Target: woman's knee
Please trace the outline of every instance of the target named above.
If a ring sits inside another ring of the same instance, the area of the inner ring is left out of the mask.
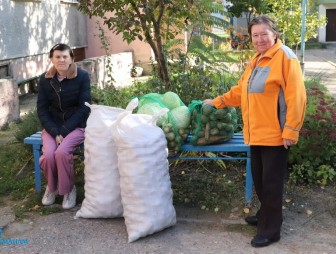
[[[50,166],[55,164],[55,160],[54,153],[46,153],[48,154],[43,154],[40,158],[39,162],[42,169],[46,169],[52,167]]]
[[[65,150],[61,149],[57,149],[55,152],[54,156],[56,160],[61,160],[66,158],[67,159],[72,156],[71,153]]]

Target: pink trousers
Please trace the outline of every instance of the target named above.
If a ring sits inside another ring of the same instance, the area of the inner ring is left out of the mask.
[[[50,135],[43,129],[41,137],[43,142],[42,153],[39,162],[44,175],[47,181],[49,191],[54,192],[58,188],[58,194],[63,195],[68,193],[73,189],[75,177],[73,157],[73,152],[77,146],[84,142],[84,138],[85,128],[77,128],[65,137],[59,146],[57,146],[55,138]]]

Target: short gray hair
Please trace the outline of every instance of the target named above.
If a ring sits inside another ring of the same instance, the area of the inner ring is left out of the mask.
[[[266,15],[259,15],[261,16],[256,16],[250,23],[248,27],[248,32],[251,38],[251,34],[252,26],[260,24],[264,24],[268,26],[272,32],[276,35],[276,38],[279,38],[279,34],[277,26],[275,23],[275,21]]]

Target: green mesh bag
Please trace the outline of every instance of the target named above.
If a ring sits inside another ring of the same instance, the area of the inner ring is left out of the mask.
[[[182,144],[184,144],[190,132],[190,117],[191,117],[189,109],[185,105],[176,93],[175,93],[169,91],[163,94],[153,93],[147,94],[139,98],[139,101],[137,113],[153,115],[158,112],[163,108],[168,108],[169,110],[167,114],[160,117],[157,122],[157,126],[158,126],[163,130],[166,137],[169,150],[179,151]]]
[[[217,109],[209,105],[203,103],[203,101],[197,100],[193,100],[188,107],[191,113],[191,127],[192,137],[190,141],[192,145],[206,145],[220,143],[230,140],[233,137],[234,133],[238,126],[237,122],[238,118],[235,108],[231,107],[221,108],[223,109]]]

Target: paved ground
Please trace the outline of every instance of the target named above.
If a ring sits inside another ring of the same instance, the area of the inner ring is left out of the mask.
[[[321,211],[315,215],[327,223],[322,225],[316,222],[305,209],[306,203],[295,204],[297,209],[289,207],[285,210],[291,219],[285,219],[281,241],[266,248],[258,249],[250,247],[250,241],[255,233],[255,228],[246,225],[240,208],[234,208],[227,214],[211,214],[197,209],[177,207],[177,225],[155,234],[139,240],[131,244],[127,243],[127,232],[123,219],[74,219],[75,212],[81,207],[77,207],[72,210],[41,217],[37,214],[30,218],[22,221],[16,221],[9,206],[1,205],[0,210],[0,253],[148,253],[230,253],[291,254],[329,254],[336,253],[336,234],[330,232],[336,228],[335,217],[331,212]],[[305,68],[306,76],[313,77],[320,77],[331,93],[336,97],[336,46],[328,49],[314,50],[307,50],[305,57]],[[22,104],[21,110],[22,114],[35,103],[33,95],[30,103]],[[5,244],[4,239],[9,240],[16,244]],[[311,205],[311,209],[318,209],[320,205]],[[21,241],[29,244],[18,244]],[[1,234],[2,228],[5,234]]]
[[[304,58],[305,65],[304,66],[305,72],[305,76],[315,78],[321,78],[322,83],[324,84],[332,95],[332,96],[336,98],[336,43],[334,44],[329,44],[327,49],[316,49],[306,50]]]

